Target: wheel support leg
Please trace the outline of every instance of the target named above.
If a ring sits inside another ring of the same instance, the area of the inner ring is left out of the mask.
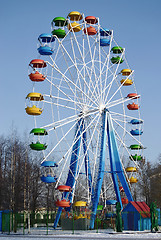
[[[123,208],[120,194],[118,180],[118,176],[121,183],[127,197],[129,201],[133,201],[133,197],[132,196],[126,179],[124,174],[120,159],[119,155],[118,150],[117,144],[113,127],[110,115],[107,111],[107,130],[108,140],[109,152],[111,169],[111,173],[114,185],[115,193],[116,193],[117,201],[120,202],[121,208]]]
[[[104,173],[105,159],[106,141],[106,112],[105,110],[102,114],[102,118],[101,133],[100,153],[99,160],[99,166],[98,173],[96,181],[96,185],[93,193],[92,200],[92,211],[90,221],[90,229],[92,229],[94,228],[94,224],[96,216],[97,209],[99,201],[103,179]]]

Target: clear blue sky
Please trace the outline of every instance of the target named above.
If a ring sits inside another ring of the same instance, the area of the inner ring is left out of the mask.
[[[59,16],[67,16],[69,12],[76,10],[82,12],[87,16],[92,15],[100,18],[101,25],[106,28],[113,29],[115,38],[118,44],[126,48],[126,55],[131,68],[135,70],[135,81],[138,92],[141,96],[141,116],[144,120],[144,133],[142,139],[143,144],[147,147],[145,154],[147,160],[154,162],[161,151],[161,73],[161,0],[117,0],[113,1],[105,0],[83,0],[79,1],[63,0],[59,1],[49,0],[29,0],[25,1],[21,0],[2,0],[0,6],[0,68],[1,72],[0,77],[0,97],[1,115],[0,122],[1,134],[8,135],[10,131],[13,122],[21,135],[26,130],[31,131],[31,122],[25,111],[25,97],[31,90],[31,83],[28,77],[28,63],[33,59],[38,57],[37,48],[37,37],[44,32],[50,32],[50,23],[53,18]]]

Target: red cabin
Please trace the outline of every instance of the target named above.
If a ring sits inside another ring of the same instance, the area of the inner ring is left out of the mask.
[[[138,110],[139,108],[138,104],[132,103],[133,104],[128,104],[127,107],[129,110]]]
[[[71,187],[69,186],[64,185],[60,185],[57,187],[57,191],[58,190],[61,192],[70,192],[71,191]]]
[[[119,188],[120,192],[124,192],[124,189],[121,185]]]
[[[125,198],[121,198],[122,204],[128,204],[128,199]]]
[[[98,32],[97,31],[94,27],[90,26],[91,27],[88,27],[84,29],[84,33],[90,35],[94,35]]]
[[[55,204],[57,205],[55,206],[62,207],[70,207],[71,204],[70,201],[68,201],[64,199],[59,201],[58,199]]]
[[[91,16],[87,16],[85,19],[85,21],[89,24],[95,24],[99,21],[95,18],[97,17]]]
[[[127,98],[131,98],[136,99],[140,97],[137,93],[129,93],[127,96]]]
[[[46,77],[42,74],[37,71],[35,73],[31,73],[29,76],[30,80],[34,82],[40,82],[44,81]]]
[[[30,62],[29,66],[31,66],[33,68],[43,68],[47,66],[45,62],[43,61],[45,60],[39,59],[34,59]]]

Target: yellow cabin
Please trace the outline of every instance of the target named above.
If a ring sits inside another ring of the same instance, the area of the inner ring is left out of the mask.
[[[130,69],[122,69],[122,71],[121,72],[123,76],[129,76],[132,72],[132,70]]]
[[[87,206],[87,202],[83,201],[79,201],[75,202],[74,206],[79,207],[83,207]]]
[[[120,81],[123,86],[129,86],[133,84],[133,81],[130,79],[123,79]]]
[[[126,170],[126,172],[136,172],[137,170],[137,168],[135,167],[128,167],[124,170]]]
[[[82,20],[82,14],[81,13],[76,11],[73,11],[69,13],[68,16],[69,17],[71,21],[77,21]]]
[[[130,183],[137,183],[138,181],[138,179],[133,177],[132,177],[129,179]]]
[[[34,105],[31,107],[26,107],[25,109],[27,114],[30,115],[36,115],[34,116],[38,115],[41,115],[42,111],[43,110],[39,108]]]
[[[74,32],[79,32],[81,29],[80,24],[76,22],[72,22],[74,23],[67,24],[69,25],[67,26],[69,30],[72,30],[72,28]]]
[[[44,100],[43,95],[39,93],[32,92],[28,94],[26,98],[26,99],[30,99],[32,101],[40,101]]]

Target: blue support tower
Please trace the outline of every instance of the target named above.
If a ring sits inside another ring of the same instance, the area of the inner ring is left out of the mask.
[[[90,195],[92,192],[92,176],[90,166],[88,151],[87,146],[87,135],[85,129],[85,125],[83,129],[83,134],[82,138],[83,144],[84,157],[85,167],[85,171],[88,182],[89,190]]]
[[[121,208],[123,208],[120,194],[118,181],[118,177],[121,183],[125,193],[128,199],[128,201],[133,201],[133,197],[132,196],[127,182],[124,174],[120,159],[118,149],[114,131],[111,119],[111,117],[108,111],[107,112],[107,128],[108,142],[110,161],[111,169],[111,173],[114,185],[115,193],[116,193],[117,201],[120,202],[121,206]]]
[[[94,191],[93,190],[92,203],[92,210],[90,222],[90,229],[93,229],[98,205],[99,201],[99,197],[100,197],[101,190],[104,174],[105,160],[106,142],[106,111],[103,111],[102,116],[101,134],[100,139],[101,140],[100,145],[99,167],[97,175],[96,185]]]
[[[71,158],[69,170],[67,179],[66,184],[66,185],[71,187],[72,189],[75,183],[75,178],[77,170],[77,166],[79,153],[81,140],[81,136],[80,136],[82,132],[84,119],[80,119],[77,124],[76,127],[75,136],[74,140],[75,142],[73,146]],[[60,218],[62,211],[62,207],[59,207],[58,210],[55,221],[54,222],[54,226],[52,227],[56,228]],[[68,200],[69,199],[71,202],[72,198],[72,191],[71,193],[65,192],[63,198],[66,199],[68,195],[69,194]]]
[[[80,144],[82,139],[83,144],[84,158],[85,164],[85,168],[86,174],[88,181],[90,191],[91,191],[92,177],[89,162],[88,152],[87,145],[87,138],[85,129],[84,120],[82,117],[78,122],[76,126],[75,136],[74,140],[75,142],[73,146],[70,164],[70,166],[66,183],[66,185],[71,187],[72,189],[75,184],[75,177],[77,173],[78,158],[80,149]],[[59,207],[53,227],[56,228],[62,212],[62,207]],[[72,201],[73,196],[72,192],[68,193],[69,192],[65,192],[63,195],[63,197],[65,200],[68,196],[68,200]],[[70,211],[70,208],[66,208],[66,210]]]

